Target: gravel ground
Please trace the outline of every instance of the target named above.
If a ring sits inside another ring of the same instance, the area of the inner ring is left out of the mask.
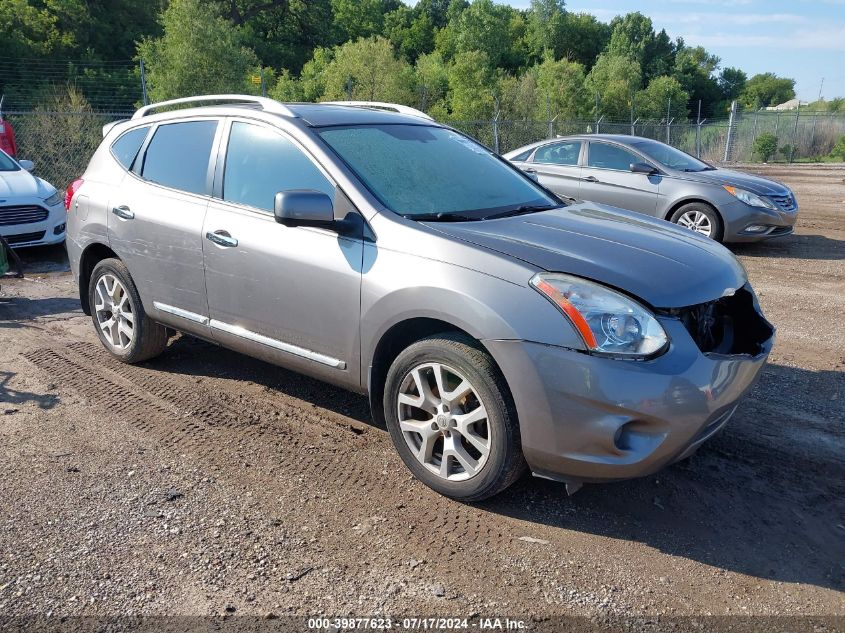
[[[469,506],[440,497],[411,478],[394,452],[385,430],[371,423],[364,398],[186,337],[176,339],[163,357],[135,368],[112,361],[100,346],[89,319],[82,315],[61,249],[26,251],[28,278],[4,282],[0,292],[0,618],[9,616],[230,615],[283,616],[409,614],[550,618],[567,614],[592,618],[730,615],[845,616],[845,347],[840,329],[845,309],[845,169],[841,165],[762,169],[796,189],[801,209],[796,235],[735,250],[745,265],[769,319],[778,326],[778,341],[761,381],[725,430],[689,461],[640,480],[585,488],[568,498],[562,485],[526,477],[500,498]]]

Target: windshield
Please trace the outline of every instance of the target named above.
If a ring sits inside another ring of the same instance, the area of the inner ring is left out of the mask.
[[[19,168],[17,164],[5,153],[2,151],[0,151],[0,171],[17,171]]]
[[[563,204],[479,144],[451,130],[431,126],[399,124],[330,127],[317,130],[318,134],[350,168],[383,205],[396,213],[412,219],[473,220],[558,207]]]
[[[711,170],[715,169],[706,163],[680,150],[660,142],[649,140],[636,141],[630,142],[631,146],[635,148],[655,161],[666,167],[679,171],[694,172]]]

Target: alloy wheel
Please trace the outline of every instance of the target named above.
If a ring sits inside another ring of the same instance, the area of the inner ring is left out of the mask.
[[[677,220],[677,224],[708,237],[711,237],[713,229],[711,220],[708,216],[700,211],[694,210],[690,210],[681,215]]]
[[[476,390],[467,378],[455,369],[444,363],[423,363],[411,370],[402,381],[397,399],[399,427],[410,451],[424,467],[441,478],[451,481],[462,481],[477,475],[485,465],[491,451],[491,430],[486,409]]]
[[[135,317],[127,290],[117,277],[111,274],[104,274],[98,280],[95,287],[95,311],[97,322],[107,342],[116,350],[124,350],[131,345],[134,335]]]

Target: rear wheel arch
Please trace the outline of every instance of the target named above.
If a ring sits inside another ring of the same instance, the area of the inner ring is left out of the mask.
[[[93,243],[85,248],[80,258],[79,271],[79,287],[80,299],[83,311],[87,315],[91,316],[91,308],[89,298],[89,288],[91,276],[96,265],[102,260],[111,258],[120,259],[109,247],[101,243]]]

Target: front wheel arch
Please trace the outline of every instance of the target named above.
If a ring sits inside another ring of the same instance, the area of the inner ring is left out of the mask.
[[[702,206],[711,213],[716,221],[715,233],[711,237],[714,241],[721,242],[724,237],[725,222],[723,216],[713,204],[703,199],[687,199],[679,202],[674,205],[665,216],[666,220],[676,224],[675,218],[681,215],[688,208],[692,209],[698,206]]]

